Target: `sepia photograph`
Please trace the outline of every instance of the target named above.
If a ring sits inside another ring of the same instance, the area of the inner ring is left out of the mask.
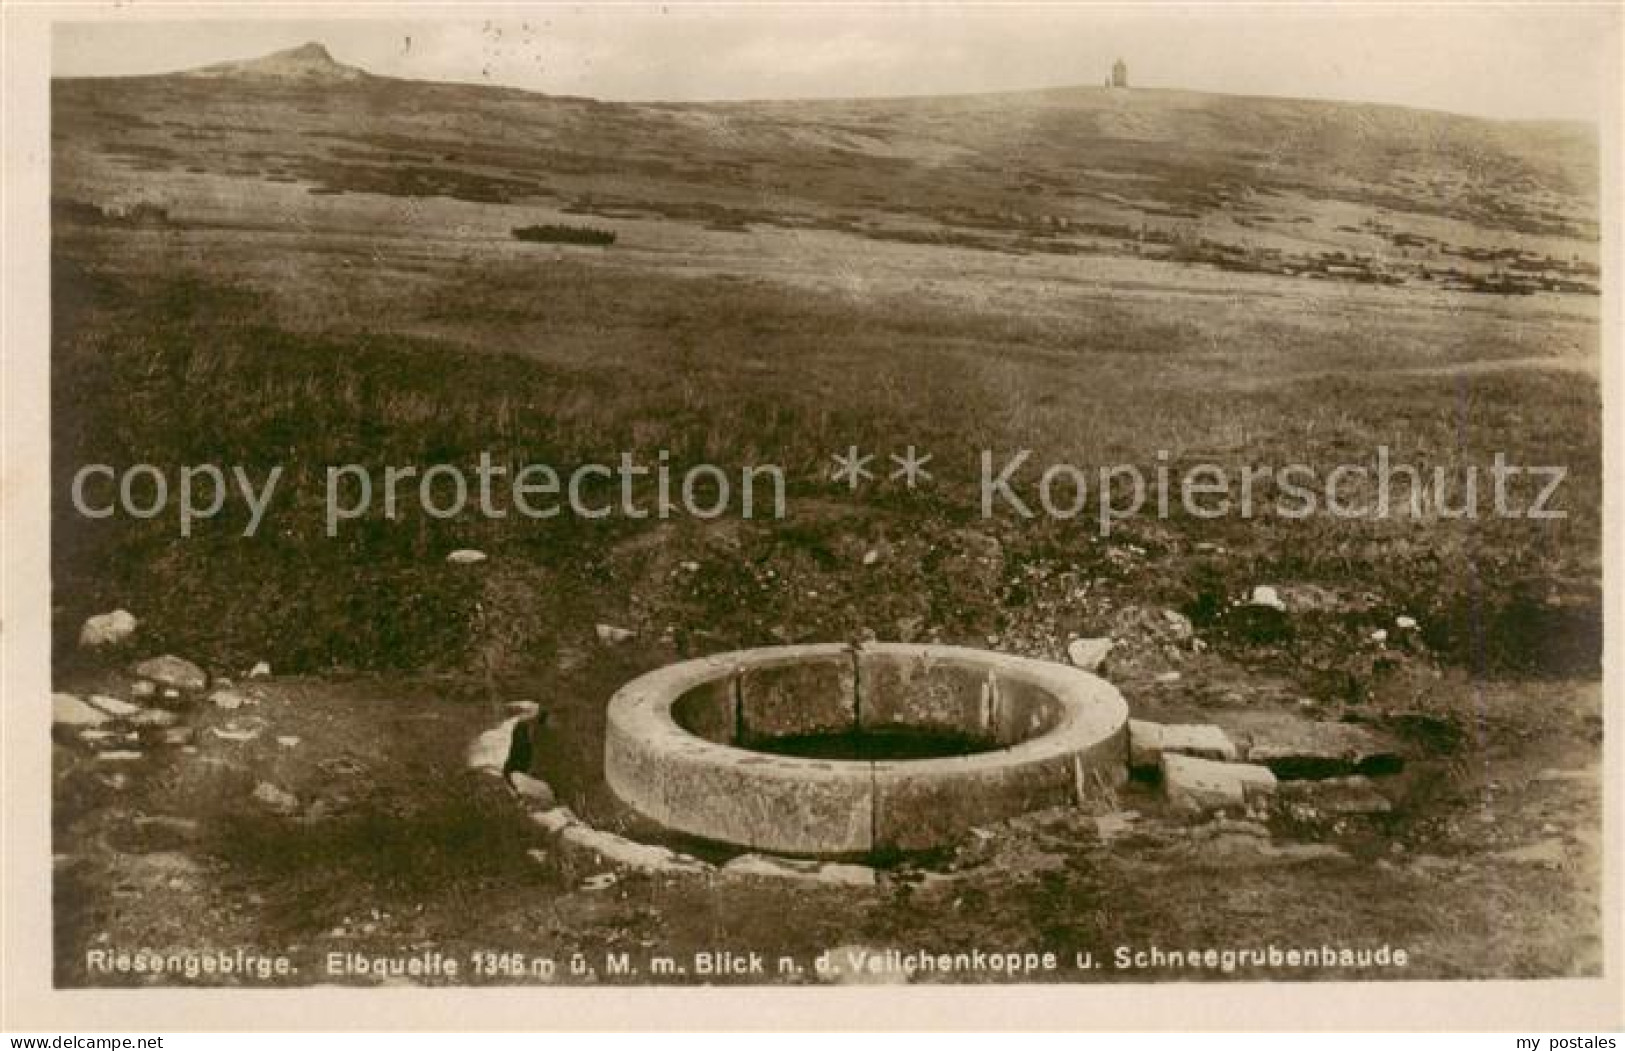
[[[35,129],[7,120],[8,248],[26,211],[41,258],[11,253],[7,332],[8,413],[6,748],[37,756],[38,779],[7,781],[6,822],[37,819],[42,841],[6,853],[41,874],[31,910],[8,869],[8,925],[35,924],[46,944],[5,966],[54,991],[521,989],[788,989],[1059,988],[1075,998],[1146,986],[1175,1018],[1185,989],[1364,985],[1373,1002],[1410,983],[1508,983],[1514,998],[1577,981],[1619,1022],[1617,759],[1618,691],[1604,686],[1605,372],[1617,366],[1619,9],[1615,4],[934,4],[179,7],[91,6],[34,15]],[[38,508],[39,543],[20,541],[23,508]]]

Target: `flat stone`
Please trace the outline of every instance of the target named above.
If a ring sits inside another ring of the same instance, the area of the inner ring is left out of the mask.
[[[96,754],[99,760],[114,761],[135,761],[144,757],[144,753],[138,750],[127,749],[123,750],[114,750],[102,751]]]
[[[248,678],[252,679],[269,677],[273,672],[269,663],[264,661],[257,661],[249,670],[247,674]]]
[[[570,846],[592,853],[604,861],[642,872],[661,874],[697,874],[710,871],[712,867],[695,858],[677,853],[660,846],[640,843],[578,823],[567,826],[560,832],[560,839]]]
[[[121,644],[133,636],[138,626],[138,620],[126,610],[117,609],[107,613],[90,617],[83,623],[79,637],[79,645],[91,648]]]
[[[255,740],[263,733],[261,728],[228,728],[214,727],[209,730],[216,738],[235,743],[247,743]]]
[[[205,672],[194,663],[172,655],[165,655],[138,663],[133,669],[134,674],[152,682],[162,688],[189,691],[202,691],[208,684],[208,678]]]
[[[87,698],[88,703],[110,716],[117,718],[125,718],[135,715],[143,710],[139,705],[106,695],[92,695]]]
[[[148,728],[159,728],[172,726],[178,722],[180,717],[177,713],[161,708],[141,709],[128,717],[126,721],[133,726]]]
[[[1234,762],[1238,757],[1238,749],[1225,732],[1217,726],[1201,724],[1163,724],[1140,720],[1129,720],[1130,767],[1138,772],[1158,769],[1163,753],[1179,754],[1223,762]]]
[[[724,875],[796,880],[805,882],[840,886],[873,887],[877,882],[876,870],[863,865],[784,858],[751,853],[739,856],[726,863],[721,870]]]
[[[549,834],[557,834],[562,832],[567,828],[579,823],[578,819],[569,808],[560,806],[545,810],[534,811],[529,815],[531,820]]]
[[[1170,753],[1162,755],[1163,786],[1166,797],[1175,808],[1189,812],[1200,813],[1232,808],[1243,810],[1251,797],[1274,794],[1277,782],[1274,774],[1267,768],[1250,764],[1224,763]]]
[[[555,802],[555,794],[547,782],[515,770],[508,775],[508,781],[520,797],[543,807],[551,807]]]
[[[1067,659],[1076,667],[1089,672],[1095,672],[1103,665],[1114,645],[1113,639],[1105,637],[1075,639],[1067,644]]]
[[[83,727],[93,727],[108,721],[109,715],[72,694],[59,692],[52,694],[52,721],[54,726]]]
[[[1376,774],[1395,773],[1403,767],[1403,758],[1394,742],[1364,727],[1348,723],[1303,721],[1278,724],[1253,731],[1247,754],[1247,761],[1268,767],[1281,779],[1329,778],[1355,774]]]
[[[471,768],[500,774],[506,764],[512,742],[514,727],[522,720],[522,716],[513,716],[495,727],[482,733],[470,744],[465,755],[465,763]]]

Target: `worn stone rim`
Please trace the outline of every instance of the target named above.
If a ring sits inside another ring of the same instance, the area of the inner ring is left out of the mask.
[[[743,650],[682,662],[651,671],[620,688],[608,704],[605,778],[615,795],[639,814],[671,830],[722,843],[785,854],[854,855],[889,849],[922,849],[945,843],[972,826],[1049,806],[1080,802],[1098,786],[1119,784],[1127,775],[1127,706],[1116,689],[1101,678],[1068,666],[966,647],[881,643],[858,646],[823,644]],[[1009,746],[963,756],[899,761],[824,760],[778,755],[705,739],[678,723],[672,707],[692,690],[741,678],[747,672],[843,659],[884,662],[915,668],[975,669],[986,674],[990,689],[1038,690],[1060,706],[1056,725]]]

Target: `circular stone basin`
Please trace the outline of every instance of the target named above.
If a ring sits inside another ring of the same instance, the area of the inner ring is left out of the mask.
[[[1043,808],[1077,803],[1127,778],[1127,707],[1117,690],[1104,680],[1071,667],[960,647],[898,644],[832,645],[750,649],[671,665],[642,676],[622,688],[609,702],[605,778],[616,796],[643,816],[670,830],[755,850],[816,856],[930,849],[952,841],[970,828]]]

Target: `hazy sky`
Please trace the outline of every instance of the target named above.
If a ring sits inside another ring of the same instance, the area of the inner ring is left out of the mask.
[[[337,59],[386,76],[488,83],[613,99],[785,98],[970,92],[1102,82],[1115,56],[1126,59],[1133,84],[1236,93],[1367,100],[1499,117],[1599,119],[1620,40],[1617,4],[1496,6],[1348,5],[1243,6],[1239,4],[1147,7],[1005,5],[697,6],[671,5],[507,8],[493,20],[274,20],[58,22],[54,37],[54,69],[59,76],[161,72],[256,55],[313,40],[323,42]]]

